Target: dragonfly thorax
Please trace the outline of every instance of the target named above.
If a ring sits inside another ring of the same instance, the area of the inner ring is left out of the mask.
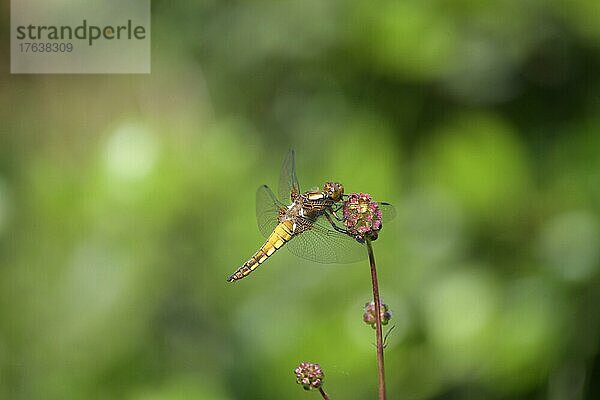
[[[291,205],[288,206],[286,211],[281,217],[281,221],[288,220],[292,220],[298,217],[298,216],[303,217],[305,216],[305,211],[303,205],[303,201],[302,196],[298,196]]]
[[[322,191],[317,190],[315,191],[309,191],[296,196],[293,202],[286,208],[281,210],[279,217],[279,222],[290,221],[297,221],[299,218],[313,221],[334,204],[334,201],[330,198],[328,194]]]

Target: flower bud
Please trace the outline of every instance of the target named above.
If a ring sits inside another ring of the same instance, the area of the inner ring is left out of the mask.
[[[302,385],[305,390],[317,389],[322,386],[324,375],[319,364],[311,363],[307,362],[303,362],[295,369],[296,381],[298,384]]]

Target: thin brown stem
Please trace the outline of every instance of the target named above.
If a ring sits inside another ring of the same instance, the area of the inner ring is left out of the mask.
[[[375,308],[377,351],[378,383],[379,390],[378,395],[378,400],[385,400],[386,398],[385,378],[384,359],[384,350],[382,334],[381,309],[381,303],[379,293],[379,289],[377,276],[375,259],[371,241],[366,239],[370,264],[372,282],[373,296]]]
[[[326,393],[322,387],[319,387],[319,393],[321,394],[322,398],[326,400],[330,400],[329,396]]]

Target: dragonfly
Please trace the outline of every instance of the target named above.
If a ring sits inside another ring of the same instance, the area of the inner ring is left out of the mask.
[[[290,252],[299,257],[323,264],[335,263],[341,264],[357,262],[366,259],[368,254],[364,242],[349,234],[343,224],[343,217],[339,215],[343,206],[344,188],[341,183],[329,181],[324,183],[322,187],[307,191],[301,192],[296,173],[295,152],[292,148],[288,153],[283,163],[279,180],[278,198],[267,185],[261,185],[256,192],[256,216],[259,230],[266,240],[262,246],[226,280],[230,282],[235,282],[247,276],[255,270],[284,245]],[[393,219],[397,213],[391,204],[384,202],[378,202],[384,223]]]

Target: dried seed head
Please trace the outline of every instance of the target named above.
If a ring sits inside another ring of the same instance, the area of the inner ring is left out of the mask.
[[[365,304],[364,314],[363,316],[363,320],[366,324],[371,325],[371,327],[375,329],[376,320],[376,316],[375,312],[376,309],[374,301]],[[380,316],[382,325],[387,325],[393,314],[389,310],[388,305],[382,301],[380,307]]]

